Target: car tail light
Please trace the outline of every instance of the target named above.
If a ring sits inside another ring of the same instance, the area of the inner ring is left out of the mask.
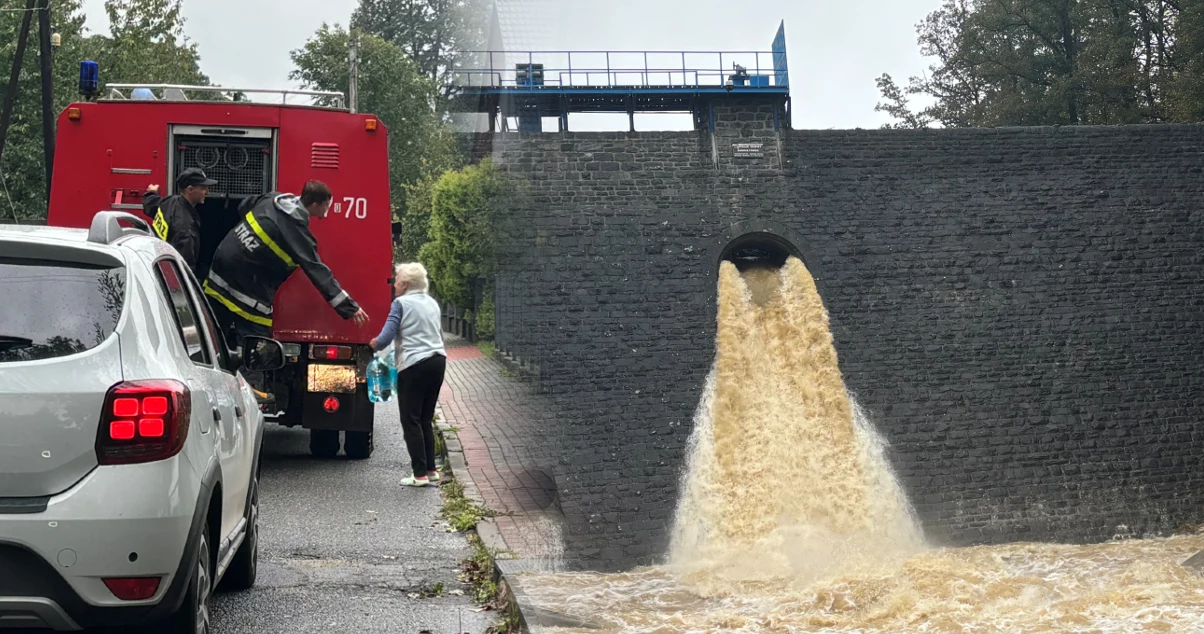
[[[347,361],[353,359],[353,349],[349,346],[339,346],[315,345],[310,347],[310,358],[316,360],[334,360]]]
[[[106,398],[96,446],[98,462],[102,465],[117,465],[153,462],[167,459],[179,453],[187,437],[191,419],[191,397],[189,389],[181,382],[168,380],[123,382],[110,389]]]
[[[135,438],[137,434],[137,424],[132,420],[116,420],[109,423],[109,436],[111,440],[131,440]]]
[[[151,599],[157,592],[161,581],[161,577],[142,577],[138,578],[104,578],[103,582],[116,598],[125,601],[137,601]]]

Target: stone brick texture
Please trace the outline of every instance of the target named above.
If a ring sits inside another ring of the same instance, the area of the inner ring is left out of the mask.
[[[529,365],[541,399],[560,502],[566,518],[566,556],[581,566],[610,569],[654,562],[665,554],[692,420],[714,353],[716,276],[723,247],[744,234],[767,231],[791,241],[812,271],[828,311],[845,382],[890,445],[889,456],[932,544],[963,545],[1025,540],[1080,542],[1167,534],[1183,524],[1204,522],[1204,257],[1204,125],[1175,126],[823,131],[776,130],[771,105],[733,99],[716,107],[716,132],[505,134],[493,136],[493,160],[525,184],[499,220],[500,270],[497,291],[498,347]],[[764,143],[761,157],[736,156],[732,143]]]

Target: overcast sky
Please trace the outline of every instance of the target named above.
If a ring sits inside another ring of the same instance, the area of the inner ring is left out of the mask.
[[[874,79],[886,71],[902,83],[927,67],[915,42],[915,24],[940,5],[940,0],[503,0],[528,5],[521,13],[532,22],[521,38],[527,46],[565,50],[768,50],[780,21],[785,20],[790,66],[795,128],[878,128],[887,118],[873,109],[879,98]],[[199,44],[202,69],[218,84],[241,87],[287,87],[291,64],[288,52],[301,46],[323,22],[346,24],[358,0],[183,0],[187,34]],[[103,32],[107,27],[102,0],[84,0],[91,30]]]
[[[185,33],[198,44],[202,71],[209,75],[214,83],[239,88],[273,88],[296,87],[286,78],[293,67],[289,54],[304,44],[324,22],[347,25],[358,0],[183,0],[183,12],[187,20]],[[104,0],[83,0],[83,6],[88,18],[87,26],[92,32],[108,33],[108,21],[104,11]]]

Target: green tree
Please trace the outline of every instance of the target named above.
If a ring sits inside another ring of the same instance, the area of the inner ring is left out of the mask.
[[[195,47],[185,40],[179,8],[180,0],[109,0],[106,5],[112,25],[109,35],[88,35],[84,28],[85,18],[79,0],[51,0],[52,30],[62,36],[62,46],[54,51],[53,80],[56,114],[77,98],[79,63],[88,58],[101,64],[102,80],[109,83],[208,83],[200,72]],[[41,91],[35,20],[18,87],[18,94],[4,155],[0,161],[0,218],[38,221],[46,219],[47,206],[42,144]],[[0,76],[7,78],[13,60],[22,12],[0,12]]]
[[[398,46],[417,64],[420,72],[437,84],[445,97],[450,96],[453,89],[454,70],[457,66],[455,51],[481,50],[486,47],[487,4],[486,0],[360,0],[351,22],[353,29],[377,36]]]
[[[407,187],[406,206],[400,218],[402,225],[402,238],[398,255],[404,260],[415,260],[419,258],[421,249],[430,239],[430,220],[432,212],[434,188],[440,176],[433,173],[425,173],[419,181]]]
[[[410,186],[418,182],[427,174],[437,174],[455,165],[456,157],[454,139],[435,109],[438,93],[435,82],[423,75],[415,62],[399,47],[379,37],[355,32],[359,39],[359,111],[374,113],[388,127],[390,136],[390,172],[394,210],[404,210]],[[348,55],[351,33],[341,27],[324,24],[303,48],[291,52],[296,68],[289,77],[301,82],[307,89],[347,92],[350,78]]]
[[[209,85],[209,78],[200,71],[197,47],[185,34],[181,0],[106,0],[105,7],[110,23],[110,35],[106,38],[97,38],[99,62],[109,80],[118,83]]]
[[[493,163],[487,160],[482,163],[446,172],[435,182],[431,192],[431,212],[429,220],[429,241],[420,248],[419,257],[429,271],[433,293],[442,300],[464,307],[476,308],[475,288],[491,288],[495,272],[494,246],[495,242],[494,220],[499,203],[509,198],[514,190]]]
[[[932,114],[928,110],[916,112],[911,108],[909,95],[915,94],[923,90],[910,91],[900,88],[889,75],[884,74],[875,81],[884,101],[875,106],[875,111],[887,113],[899,122],[886,124],[883,128],[894,129],[917,129],[929,127],[933,120]],[[913,86],[917,80],[913,78]]]
[[[1193,122],[1204,121],[1204,0],[1180,0],[1178,14],[1165,20],[1173,25],[1155,39],[1155,50],[1161,51],[1166,50],[1172,51],[1172,65],[1176,73],[1175,79],[1166,90],[1168,115],[1172,120]]]
[[[485,288],[481,304],[475,315],[475,333],[478,339],[483,340],[490,341],[494,340],[496,331],[496,320],[493,289],[491,285]]]
[[[45,218],[47,205],[43,155],[41,96],[37,31],[38,23],[35,14],[17,89],[17,96],[3,156],[0,160],[0,217],[6,220],[33,221]],[[51,3],[52,29],[63,36],[63,46],[54,53],[53,68],[56,112],[75,98],[78,79],[78,62],[86,53],[89,44],[83,36],[84,17],[78,0],[56,0]],[[4,89],[11,69],[23,11],[0,12],[0,75],[5,78]],[[23,7],[23,3],[10,3],[15,7]]]
[[[947,0],[916,28],[922,53],[936,59],[925,78],[912,77],[906,88],[900,88],[888,74],[877,79],[884,101],[877,107],[900,121],[892,127],[917,127],[934,122],[954,126],[1118,124],[1175,120],[1191,108],[1175,104],[1170,95],[1194,93],[1176,86],[1189,84],[1198,71],[1186,72],[1174,49],[1181,35],[1191,39],[1182,19],[1185,8],[1201,0]],[[935,103],[919,112],[912,112],[907,100],[914,95],[926,95]]]

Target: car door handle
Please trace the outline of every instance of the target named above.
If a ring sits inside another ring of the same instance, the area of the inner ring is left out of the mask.
[[[213,418],[215,422],[220,423],[222,420],[221,414],[219,409],[215,407],[212,410]]]
[[[236,418],[240,418],[239,419],[243,418],[245,414],[243,408],[240,406],[236,406],[235,409]]]

